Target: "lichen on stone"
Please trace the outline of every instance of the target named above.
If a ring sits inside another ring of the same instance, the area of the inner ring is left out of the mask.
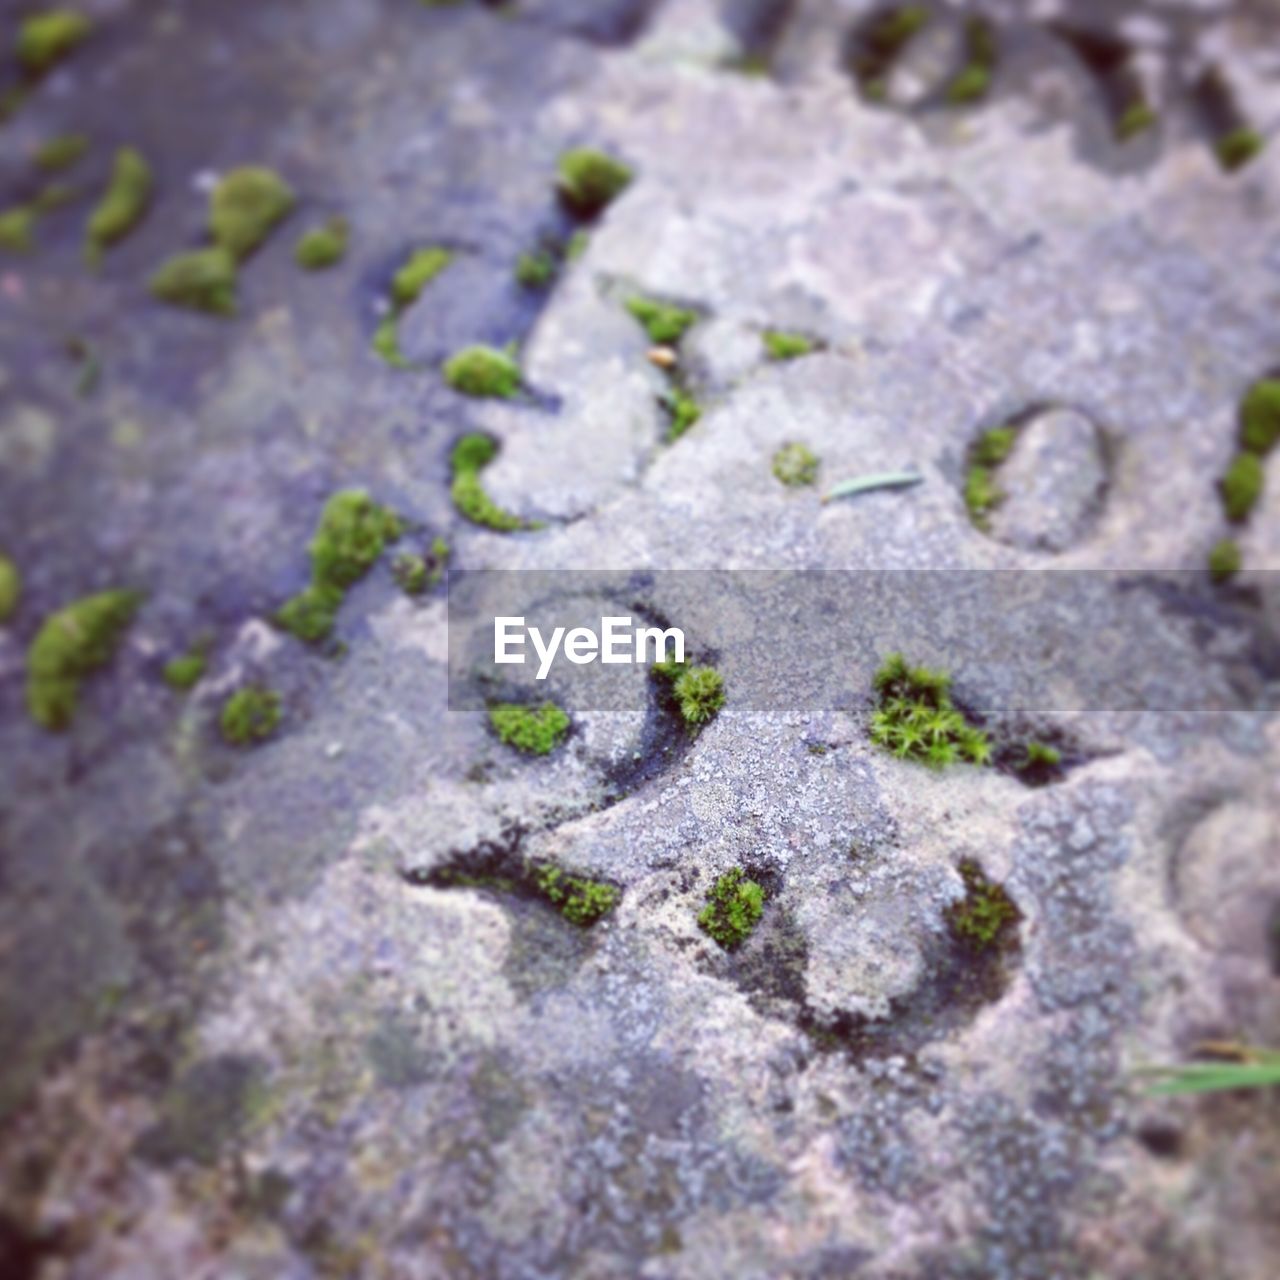
[[[596,217],[632,182],[633,173],[630,167],[604,152],[588,148],[578,148],[565,152],[559,159],[557,189],[563,202],[574,213],[583,218]]]
[[[67,57],[87,39],[92,30],[92,23],[85,15],[69,9],[41,11],[28,17],[19,25],[16,49],[18,60],[25,70],[34,75],[43,74]]]
[[[148,286],[152,295],[161,301],[178,306],[225,316],[234,315],[236,308],[236,263],[231,254],[220,246],[181,253],[170,258],[151,276]]]
[[[293,209],[296,199],[290,186],[273,170],[258,166],[246,166],[228,171],[213,190],[210,200],[209,229],[215,244],[226,250],[237,261],[243,261],[265,241],[274,229]]]
[[[220,730],[225,741],[234,746],[249,746],[268,739],[276,732],[282,717],[280,696],[272,690],[252,685],[243,687],[230,695],[224,703],[220,715]]]
[[[804,444],[795,442],[789,442],[781,446],[774,454],[772,460],[772,474],[783,484],[789,487],[798,487],[813,485],[816,481],[820,460],[817,455]]]
[[[501,741],[527,754],[546,755],[562,742],[570,726],[570,719],[564,710],[551,701],[546,701],[536,708],[514,703],[499,703],[489,706],[489,722]]]
[[[459,351],[443,364],[443,374],[448,385],[462,394],[477,398],[514,398],[519,392],[521,377],[519,366],[506,352],[483,345],[474,345]]]
[[[349,237],[349,225],[345,217],[335,216],[328,219],[323,225],[310,229],[300,237],[295,247],[295,261],[302,268],[308,270],[323,270],[337,264],[345,256]]]
[[[103,197],[90,216],[86,232],[86,256],[89,262],[96,264],[106,249],[122,240],[141,222],[150,204],[152,189],[151,167],[135,148],[125,147],[116,152],[111,180]]]
[[[110,662],[141,601],[137,593],[125,590],[109,590],[84,598],[57,611],[46,620],[32,642],[27,655],[26,705],[35,722],[48,730],[66,729],[74,718],[81,681]]]
[[[747,877],[741,868],[735,867],[718,877],[707,895],[706,903],[698,916],[698,926],[722,947],[728,950],[738,947],[750,936],[763,915],[764,891],[761,885]]]
[[[950,694],[950,676],[945,672],[910,666],[901,653],[891,653],[873,677],[878,704],[871,721],[870,734],[872,741],[901,759],[917,761],[939,769],[964,759],[982,766],[991,759],[991,749],[984,731],[968,722],[963,713],[954,706]]]

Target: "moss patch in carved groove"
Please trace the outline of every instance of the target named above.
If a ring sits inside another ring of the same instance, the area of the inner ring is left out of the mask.
[[[944,672],[909,665],[901,653],[889,654],[873,678],[879,704],[871,719],[870,734],[872,741],[901,759],[916,761],[938,769],[965,760],[982,766],[990,762],[992,751],[985,732],[968,722],[962,712],[954,706],[950,694],[950,676]]]
[[[480,433],[472,433],[461,438],[454,447],[450,461],[453,475],[450,492],[456,509],[468,521],[497,532],[514,532],[520,530],[536,530],[544,527],[542,522],[526,520],[500,507],[490,499],[481,482],[480,473],[499,452],[499,444],[494,438]]]
[[[1232,523],[1240,523],[1245,520],[1261,496],[1265,479],[1265,473],[1261,460],[1256,454],[1245,451],[1237,454],[1220,480],[1219,487],[1224,512]]]
[[[721,946],[727,950],[740,946],[751,934],[762,916],[765,895],[762,886],[747,877],[743,869],[735,867],[718,877],[707,896],[706,903],[698,916],[698,926]]]
[[[521,379],[520,367],[508,353],[488,346],[473,345],[458,352],[447,360],[443,367],[443,374],[448,385],[462,394],[476,398],[512,399],[519,393]]]
[[[626,310],[642,325],[650,340],[655,344],[673,346],[679,343],[687,331],[699,319],[695,311],[643,296],[636,295],[626,301]]]
[[[257,686],[245,686],[229,696],[224,703],[220,715],[220,729],[225,742],[237,746],[251,746],[266,740],[274,735],[281,721],[281,698],[274,691]]]
[[[151,201],[153,183],[150,165],[135,148],[125,147],[116,152],[111,180],[105,193],[89,219],[86,230],[85,256],[90,265],[96,265],[106,250],[128,236],[145,217]]]
[[[512,703],[501,703],[490,705],[488,713],[491,726],[501,741],[527,754],[547,755],[562,742],[570,726],[570,718],[564,710],[552,702],[547,701],[536,707]]]
[[[670,693],[686,725],[695,730],[710,721],[723,706],[725,701],[724,679],[713,667],[696,665],[691,662],[657,661],[650,666],[651,675],[657,679],[670,682]]]
[[[1015,938],[1021,913],[1002,885],[989,880],[978,863],[972,859],[963,859],[957,866],[965,887],[965,897],[947,907],[946,919],[953,936],[971,950],[982,952],[1006,944]]]
[[[571,212],[582,218],[594,218],[623,192],[633,179],[633,171],[625,163],[602,151],[590,148],[576,148],[561,154],[558,167],[557,189],[562,201]]]

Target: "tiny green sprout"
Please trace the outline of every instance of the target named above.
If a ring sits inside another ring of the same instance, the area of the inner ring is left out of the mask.
[[[675,346],[698,318],[694,311],[637,295],[626,302],[626,309],[643,326],[651,341],[657,345]]]
[[[900,759],[917,761],[939,769],[963,759],[980,766],[989,763],[992,749],[983,730],[969,723],[951,699],[949,674],[922,667],[911,667],[900,653],[892,653],[884,660],[873,681],[879,702],[870,725],[871,740]]]
[[[86,153],[90,144],[87,136],[83,134],[63,134],[50,139],[37,148],[33,154],[33,162],[39,168],[48,172],[54,172],[70,167]]]
[[[15,612],[21,593],[21,577],[16,565],[6,556],[0,554],[0,624],[7,622]]]
[[[229,696],[223,705],[220,717],[220,728],[224,740],[231,745],[246,746],[266,740],[274,734],[281,720],[281,698],[273,691],[255,686],[245,686]]]
[[[1228,172],[1234,172],[1244,167],[1262,151],[1265,144],[1260,134],[1253,129],[1242,127],[1233,130],[1218,139],[1214,149],[1221,167]]]
[[[13,207],[0,213],[0,249],[12,252],[22,253],[29,252],[34,246],[33,233],[37,217],[37,211],[29,205]]]
[[[570,723],[568,715],[553,702],[547,701],[536,708],[510,703],[493,704],[489,709],[490,724],[502,742],[528,754],[546,755],[559,745],[567,733]]]
[[[1194,1062],[1178,1066],[1158,1066],[1142,1068],[1139,1073],[1156,1081],[1147,1091],[1154,1096],[1174,1096],[1250,1088],[1266,1088],[1280,1085],[1280,1051],[1230,1044],[1214,1044],[1201,1047],[1200,1052],[1214,1055],[1215,1060]]]
[[[676,677],[672,686],[672,693],[687,724],[695,726],[708,722],[724,704],[725,698],[723,677],[712,667],[686,666]]]
[[[28,649],[26,694],[28,711],[39,726],[52,730],[66,729],[75,715],[80,682],[110,661],[141,600],[137,594],[126,590],[110,590],[86,597],[54,613],[45,621]]]
[[[571,211],[581,217],[592,218],[604,210],[632,182],[633,172],[627,165],[603,152],[587,148],[578,148],[566,152],[560,157],[558,173],[557,188],[562,201]]]
[[[1240,549],[1236,541],[1230,538],[1224,538],[1217,542],[1210,551],[1208,558],[1208,566],[1212,581],[1223,584],[1239,572],[1242,564],[1242,557]]]
[[[522,253],[518,259],[515,271],[515,278],[520,285],[527,289],[541,289],[548,285],[556,274],[556,263],[554,257],[544,249],[539,251]]]
[[[1243,522],[1257,502],[1262,492],[1264,481],[1264,472],[1261,460],[1253,452],[1238,453],[1219,482],[1223,507],[1228,519],[1235,523]]]
[[[520,369],[514,360],[504,352],[488,346],[476,345],[464,349],[448,359],[443,366],[443,373],[447,383],[458,392],[475,398],[514,398],[518,393],[520,385]]]
[[[86,232],[86,260],[95,265],[106,249],[124,239],[142,220],[150,204],[152,189],[151,167],[135,148],[125,147],[116,152],[112,176],[106,192],[90,217]]]
[[[396,272],[391,283],[391,299],[396,310],[403,310],[414,303],[428,284],[434,281],[450,264],[455,256],[453,251],[437,246],[416,249]]]
[[[34,75],[43,74],[69,55],[87,39],[92,29],[90,19],[72,10],[50,10],[29,16],[19,26],[16,52],[19,62],[26,71]]]
[[[349,225],[345,217],[335,216],[328,219],[323,225],[310,229],[301,236],[296,245],[294,254],[297,265],[306,270],[323,270],[335,265],[345,256],[349,237]]]
[[[1267,454],[1280,440],[1280,378],[1264,378],[1255,383],[1248,391],[1240,407],[1240,443],[1245,450],[1261,456]]]
[[[678,386],[672,386],[662,400],[670,418],[665,435],[666,442],[671,443],[683,436],[701,417],[701,407],[694,398]]]
[[[231,254],[220,246],[177,254],[167,260],[150,278],[148,286],[154,298],[172,305],[223,315],[233,315],[236,309],[236,264]]]
[[[249,166],[232,170],[222,177],[210,197],[210,231],[214,242],[238,261],[242,261],[255,251],[294,207],[296,200],[292,188],[272,170],[263,167]]]
[[[163,668],[163,679],[168,686],[177,691],[188,691],[202,678],[206,668],[206,657],[200,649],[194,649],[189,652],[169,660]]]
[[[812,485],[816,482],[820,460],[816,454],[803,444],[794,442],[782,445],[774,454],[772,460],[772,473],[783,484],[789,487],[797,487]]]
[[[818,347],[815,341],[800,333],[775,330],[766,330],[763,335],[763,343],[770,359],[776,361],[788,361],[811,353]]]
[[[559,910],[569,922],[583,928],[590,927],[615,907],[619,898],[619,890],[607,883],[567,875],[554,866],[544,864],[531,868],[532,881],[539,894]]]
[[[1021,918],[1020,911],[1001,885],[988,879],[976,861],[966,858],[961,861],[958,868],[965,887],[965,897],[947,908],[946,919],[955,938],[975,951],[983,951],[1002,944],[1016,935],[1016,927]]]
[[[1146,101],[1138,100],[1128,105],[1116,121],[1115,134],[1118,141],[1126,142],[1153,128],[1159,119],[1155,111]]]
[[[718,877],[707,896],[706,903],[697,918],[698,926],[724,949],[731,950],[742,944],[752,933],[762,916],[765,895],[762,886],[747,877],[741,868],[735,867]]]

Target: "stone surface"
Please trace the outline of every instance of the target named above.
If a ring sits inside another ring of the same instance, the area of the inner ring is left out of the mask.
[[[1272,1278],[1278,1239],[1275,1097],[1146,1098],[1136,1068],[1187,1059],[1203,1039],[1277,1044],[1276,865],[1276,474],[1240,537],[1250,575],[1220,592],[1193,576],[1226,529],[1214,483],[1234,451],[1238,398],[1278,357],[1277,145],[1235,176],[1218,169],[1187,76],[1208,50],[1264,132],[1280,117],[1273,14],[1261,5],[1142,3],[1122,15],[1165,74],[1160,129],[1122,148],[1099,80],[1045,22],[1112,23],[1112,4],[990,2],[1005,50],[995,94],[972,110],[877,108],[858,99],[839,54],[864,6],[820,0],[416,5],[398,0],[131,3],[93,5],[102,28],[5,123],[4,208],[35,196],[29,153],[69,128],[92,133],[74,201],[40,220],[35,251],[0,263],[0,548],[23,572],[22,604],[0,638],[0,1272],[19,1278],[845,1277],[897,1280]],[[406,515],[414,547],[445,534],[460,569],[626,570],[628,607],[671,618],[726,675],[726,707],[697,736],[684,732],[644,672],[608,705],[592,684],[556,678],[571,735],[547,758],[519,757],[488,731],[478,677],[451,680],[446,593],[405,598],[382,562],[347,593],[328,656],[272,629],[270,615],[308,580],[307,546],[326,497],[355,484]],[[144,287],[158,261],[201,240],[210,177],[247,162],[275,166],[300,195],[298,212],[245,264],[233,321],[161,308]],[[43,617],[68,600],[114,585],[147,593],[137,622],[62,737],[39,732],[23,714],[24,653]],[[878,752],[868,740],[874,668],[893,646],[954,672],[956,700],[991,732],[998,766],[933,772]],[[608,147],[637,175],[545,291],[515,287],[518,255],[578,231],[552,189],[558,155],[578,144]],[[1106,472],[1085,428],[1030,426],[1000,474],[1025,539],[974,529],[962,502],[966,451],[979,431],[1045,404],[1070,406],[1107,431]],[[158,176],[149,217],[89,275],[81,257],[84,218],[117,144],[139,146]],[[678,364],[704,414],[679,442],[664,443],[666,383],[624,301],[636,291],[696,309]],[[616,885],[619,907],[589,932],[496,883],[528,858]],[[1003,884],[1023,915],[1015,945],[975,960],[949,933],[966,857]],[[464,522],[449,502],[449,451],[475,429],[502,443],[483,480],[492,497],[546,527],[506,536]],[[459,254],[401,321],[410,370],[391,369],[369,349],[391,276],[412,248],[430,243]],[[443,385],[438,359],[469,342],[516,343],[527,390],[511,403],[468,401]],[[762,924],[739,950],[725,953],[696,925],[708,887],[739,864],[767,889]],[[281,732],[250,752],[220,742],[220,703],[248,679],[281,692]],[[295,268],[296,234],[333,213],[351,221],[348,257],[324,274]],[[790,439],[822,457],[819,487],[786,490],[769,460]],[[823,491],[867,472],[912,468],[921,484],[822,503]],[[1062,746],[1062,773],[1032,788],[1014,766],[1030,737]],[[164,686],[163,662],[207,640],[208,673],[187,696]],[[803,331],[822,349],[786,364],[766,360],[761,332]],[[87,342],[101,371],[86,393],[67,338]]]

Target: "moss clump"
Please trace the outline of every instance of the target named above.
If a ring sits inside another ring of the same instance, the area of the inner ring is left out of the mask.
[[[990,22],[980,17],[972,17],[966,21],[966,64],[950,83],[946,94],[948,101],[956,105],[969,104],[982,100],[988,94],[998,59],[998,51],[995,30]]]
[[[501,508],[488,497],[480,480],[480,473],[497,454],[499,444],[491,437],[476,432],[460,438],[451,455],[452,479],[451,496],[456,508],[463,517],[475,524],[500,532],[535,529],[542,527],[540,523],[527,521]]]
[[[1244,167],[1264,149],[1264,142],[1260,134],[1249,128],[1237,128],[1218,139],[1214,149],[1221,167],[1228,172],[1234,172]]]
[[[1039,767],[1055,767],[1061,763],[1061,752],[1055,747],[1034,740],[1027,743],[1025,758],[1021,766],[1024,770]]]
[[[90,19],[72,10],[50,10],[30,16],[19,27],[16,50],[18,59],[25,70],[34,75],[43,74],[69,55],[87,39],[92,29]]]
[[[586,148],[578,148],[566,152],[560,157],[557,184],[557,189],[564,204],[576,215],[586,218],[596,217],[632,182],[633,172],[627,165],[602,151]]]
[[[571,723],[568,715],[553,702],[548,701],[535,708],[512,703],[493,704],[489,709],[490,724],[502,742],[528,754],[546,755],[561,743]]]
[[[989,429],[981,434],[972,449],[971,458],[974,463],[989,467],[996,467],[1005,461],[1011,452],[1016,439],[1017,429],[1007,425]]]
[[[52,614],[43,624],[28,650],[26,696],[28,710],[35,722],[48,730],[65,729],[74,717],[80,682],[110,661],[135,614],[141,597],[131,591],[111,590],[84,598]]]
[[[399,312],[391,311],[380,319],[371,344],[372,348],[388,365],[401,369],[412,367],[400,351],[398,339]]]
[[[281,698],[274,691],[254,686],[247,686],[234,692],[223,704],[220,717],[220,727],[223,739],[231,745],[246,746],[271,738],[281,722]]]
[[[665,439],[667,443],[672,443],[684,434],[701,418],[701,407],[694,398],[678,386],[673,386],[662,399],[669,418]]]
[[[148,286],[153,296],[169,304],[220,315],[233,315],[236,309],[236,266],[234,258],[224,248],[215,247],[177,254],[169,259],[150,277]]]
[[[1116,139],[1122,142],[1128,141],[1152,128],[1157,123],[1158,117],[1154,109],[1144,101],[1135,101],[1125,108],[1117,120],[1115,127]]]
[[[71,166],[85,154],[90,144],[88,137],[82,134],[63,134],[50,139],[36,149],[33,155],[33,161],[38,168],[50,172],[59,171]]]
[[[983,951],[1003,943],[1015,933],[1022,914],[1002,886],[988,879],[976,861],[964,858],[958,866],[965,886],[965,897],[947,908],[946,915],[947,923],[956,939],[975,951]]]
[[[313,228],[302,235],[296,244],[294,254],[297,265],[306,270],[323,270],[337,264],[345,255],[348,246],[349,224],[345,218],[336,216],[327,220],[322,226]]]
[[[522,287],[529,289],[540,289],[549,284],[556,274],[556,260],[546,249],[521,254],[516,265],[515,278]]]
[[[698,916],[698,926],[724,949],[734,949],[748,938],[758,923],[763,913],[764,893],[762,886],[746,877],[743,870],[736,867],[719,876],[707,896],[706,904]]]
[[[1016,440],[1017,428],[1011,424],[985,430],[969,448],[964,498],[972,522],[979,528],[986,529],[990,512],[1003,500],[1004,495],[995,481],[995,471],[1008,457]]]
[[[207,662],[204,653],[197,648],[185,654],[174,658],[167,662],[163,669],[163,679],[170,688],[179,691],[186,691],[192,688],[202,677],[206,669]]]
[[[413,304],[428,284],[435,280],[453,261],[453,251],[438,246],[416,249],[396,272],[391,282],[391,298],[394,306],[400,311]]]
[[[725,698],[723,677],[713,667],[695,666],[690,662],[659,661],[651,664],[650,673],[657,678],[671,681],[671,693],[687,725],[696,727],[708,722],[724,704]]]
[[[813,352],[817,346],[815,341],[799,333],[774,330],[768,330],[763,333],[763,342],[769,358],[775,361],[785,361],[801,357]]]
[[[393,577],[407,595],[420,595],[438,585],[443,579],[449,556],[449,547],[444,538],[437,536],[432,541],[426,555],[405,552],[397,556],[392,564]]]
[[[0,249],[12,252],[29,252],[34,244],[33,233],[37,216],[36,211],[29,206],[16,206],[0,213]]]
[[[698,318],[694,311],[640,296],[629,298],[626,304],[627,311],[643,326],[651,341],[661,345],[676,345]]]
[[[448,359],[443,366],[444,379],[452,388],[463,394],[478,398],[515,398],[520,388],[520,369],[514,360],[504,352],[487,346],[475,345],[464,349]]]
[[[21,594],[21,577],[15,564],[6,556],[0,554],[0,624],[8,621],[15,611]]]
[[[1236,456],[1219,482],[1220,491],[1223,507],[1228,519],[1236,523],[1243,522],[1257,502],[1262,492],[1264,481],[1264,469],[1261,461],[1255,453],[1243,452]]]
[[[926,6],[913,4],[893,7],[874,16],[860,32],[853,68],[865,99],[875,102],[883,101],[887,95],[887,77],[893,65],[907,45],[926,26],[930,15]]]
[[[873,742],[901,759],[914,760],[939,769],[963,759],[982,766],[990,761],[991,749],[984,731],[969,723],[950,698],[950,676],[944,672],[909,666],[902,654],[894,653],[888,656],[874,677],[874,686],[878,696],[878,708],[872,718],[870,733]]]
[[[772,460],[772,473],[783,484],[790,487],[798,487],[815,484],[820,460],[816,454],[805,445],[793,442],[782,445],[774,454]]]
[[[150,166],[136,149],[125,147],[116,153],[111,181],[101,201],[90,216],[86,233],[86,257],[92,263],[99,261],[104,251],[127,236],[145,216],[151,199],[152,177]]]
[[[1266,378],[1255,383],[1249,390],[1240,406],[1240,442],[1243,449],[1259,455],[1266,455],[1280,439],[1280,379]]]
[[[1212,580],[1219,583],[1227,581],[1239,571],[1242,565],[1242,556],[1239,546],[1233,539],[1225,538],[1213,545],[1208,557],[1208,566]]]
[[[619,891],[608,883],[565,875],[559,868],[544,864],[530,868],[532,881],[539,894],[559,910],[567,921],[584,928],[591,926],[614,908],[619,898]]]
[[[399,537],[403,526],[395,512],[374,502],[364,490],[343,490],[329,497],[309,549],[312,567],[312,582],[277,611],[276,624],[308,643],[318,643],[329,637],[347,589],[364,576],[381,555],[387,543]]]
[[[264,242],[274,229],[292,210],[296,202],[293,191],[279,175],[265,167],[248,166],[231,170],[219,181],[210,198],[210,232],[214,242],[241,262]]]

